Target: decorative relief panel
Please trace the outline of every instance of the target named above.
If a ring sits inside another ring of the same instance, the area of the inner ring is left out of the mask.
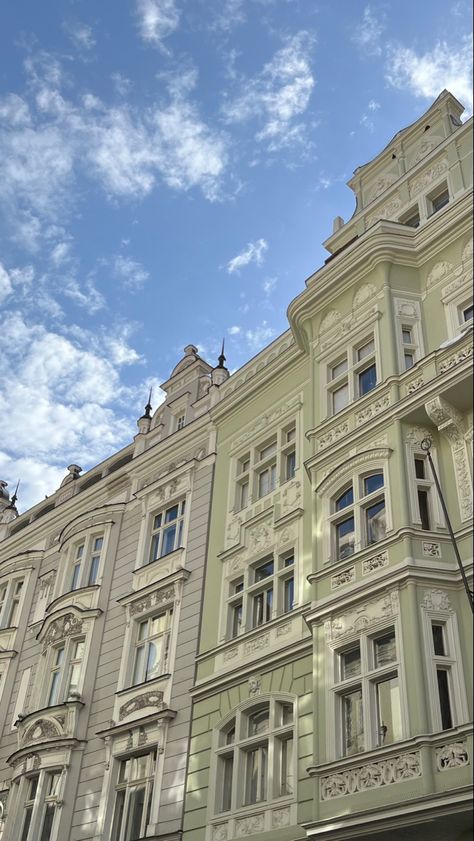
[[[399,605],[398,592],[394,590],[382,596],[360,605],[350,608],[343,614],[339,614],[325,621],[324,626],[327,641],[338,640],[346,636],[356,634],[385,619],[395,617],[399,611]]]
[[[264,414],[247,427],[243,433],[231,443],[231,452],[237,450],[246,442],[250,439],[255,437],[260,431],[268,428],[275,424],[279,419],[292,411],[298,410],[302,404],[301,397],[298,395],[285,403]]]
[[[235,836],[238,838],[244,837],[264,831],[265,825],[264,812],[240,819],[235,820]]]
[[[441,547],[439,543],[434,542],[422,541],[422,552],[425,557],[432,557],[441,558]]]
[[[40,711],[36,713],[31,713],[25,717],[20,716],[16,724],[18,739],[18,750],[36,742],[40,743],[75,737],[78,714],[83,706],[81,701],[69,701],[51,712]]]
[[[68,613],[51,622],[43,640],[43,650],[58,641],[62,640],[69,636],[83,633],[85,624],[83,620],[72,613]]]
[[[472,485],[469,461],[464,437],[465,426],[463,417],[454,407],[441,397],[437,397],[425,405],[426,412],[437,426],[439,431],[446,436],[450,443],[456,479],[456,484],[461,517],[462,521],[469,520],[472,516],[473,511],[472,494]]]
[[[269,522],[262,522],[252,527],[248,531],[248,537],[247,542],[249,553],[256,553],[268,549],[273,545],[274,539],[274,531]]]
[[[366,218],[366,228],[371,227],[376,222],[381,219],[392,219],[397,216],[399,211],[402,206],[402,201],[399,195],[395,195],[392,199],[382,206],[376,211]]]
[[[159,709],[159,710],[163,708],[163,692],[154,690],[143,693],[130,699],[119,708],[118,720],[121,721],[133,713],[147,707],[153,707]]]
[[[376,297],[377,293],[377,289],[371,284],[363,284],[356,292],[353,298],[353,302],[352,306],[354,310],[359,308]]]
[[[470,762],[467,750],[467,743],[464,741],[458,741],[442,746],[436,750],[436,766],[438,771],[443,771],[459,767],[465,766],[470,764]]]
[[[299,506],[302,497],[301,482],[299,481],[293,481],[286,483],[281,495],[281,514],[283,516]]]
[[[270,633],[268,632],[252,639],[247,641],[244,646],[244,655],[247,656],[266,648],[270,645]]]
[[[272,812],[272,826],[276,828],[280,828],[285,827],[290,825],[291,821],[291,816],[289,807],[281,809],[277,809]]]
[[[423,387],[424,383],[423,375],[422,377],[421,375],[407,383],[406,387],[406,391],[407,395],[412,393]]]
[[[319,336],[331,330],[335,327],[339,325],[342,317],[340,312],[332,308],[324,317],[321,322],[319,330]]]
[[[426,592],[421,605],[423,608],[439,612],[452,612],[452,607],[447,593],[439,589],[433,589]]]
[[[370,574],[375,571],[388,565],[389,561],[388,557],[388,553],[385,551],[383,551],[369,558],[364,559],[362,563],[362,574],[366,575]]]
[[[448,169],[448,162],[447,158],[441,158],[424,171],[418,176],[410,182],[409,186],[410,196],[412,198],[418,195],[427,188]]]
[[[228,823],[216,825],[212,827],[212,841],[227,841],[228,837]]]
[[[399,176],[394,173],[386,173],[388,174],[379,177],[374,183],[369,193],[368,202],[372,202],[374,200],[397,181]]]
[[[437,145],[442,142],[442,137],[433,135],[429,140],[427,139],[422,140],[418,147],[417,147],[413,156],[410,162],[410,166],[414,166],[416,164],[432,151]]]
[[[345,437],[349,432],[349,425],[348,421],[344,421],[344,422],[333,428],[319,438],[317,439],[318,449],[323,450],[334,443],[341,438]]]
[[[321,777],[321,800],[328,800],[385,786],[418,778],[422,776],[421,756],[419,751],[408,752],[385,760],[371,762],[343,772]]]
[[[358,426],[376,416],[390,406],[390,397],[389,393],[384,395],[355,414],[355,424]]]
[[[173,601],[175,597],[175,590],[174,585],[165,589],[158,590],[148,594],[141,599],[135,601],[128,605],[128,610],[130,617],[143,612],[155,606],[161,605]]]
[[[331,589],[333,590],[345,585],[355,582],[356,578],[355,567],[353,566],[348,569],[340,573],[331,576]]]
[[[470,359],[473,355],[473,345],[472,341],[470,343],[460,350],[446,358],[439,364],[438,369],[439,373],[444,373],[454,367]]]
[[[440,281],[442,280],[452,272],[454,268],[452,264],[446,261],[442,261],[435,264],[429,273],[427,277],[426,286],[427,291],[429,290]]]

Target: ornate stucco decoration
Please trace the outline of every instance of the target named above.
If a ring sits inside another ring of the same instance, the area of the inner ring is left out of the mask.
[[[427,188],[448,169],[448,159],[445,157],[439,159],[409,183],[410,199],[418,195]]]
[[[424,384],[424,380],[422,375],[415,378],[408,383],[406,387],[406,391],[407,395],[411,394],[416,391],[420,389]]]
[[[362,563],[362,575],[367,575],[372,573],[379,569],[388,565],[389,561],[388,555],[387,551],[382,551],[373,556],[369,558],[364,559]]]
[[[372,186],[368,198],[368,204],[374,200],[397,181],[399,176],[394,173],[388,173],[384,175],[379,177]]]
[[[264,831],[265,826],[264,813],[254,815],[240,819],[236,819],[235,824],[235,834],[237,838],[242,837],[246,837]]]
[[[454,367],[472,358],[473,354],[473,342],[471,341],[465,347],[443,360],[439,365],[439,373],[444,373]]]
[[[456,479],[456,484],[462,522],[468,520],[472,517],[473,510],[472,497],[472,484],[469,461],[465,439],[465,426],[463,417],[458,410],[440,396],[425,404],[426,412],[442,434],[446,436],[450,443]]]
[[[420,445],[421,441],[425,438],[431,438],[433,430],[426,427],[412,426],[406,433],[405,438],[405,442],[410,445],[415,447]]]
[[[441,747],[436,750],[436,766],[438,771],[445,771],[454,768],[465,766],[470,764],[467,748],[467,743],[464,741],[458,741],[447,744]]]
[[[434,542],[422,541],[422,552],[425,557],[432,557],[441,558],[441,547],[439,543]]]
[[[130,618],[152,608],[153,607],[162,605],[174,601],[176,593],[174,585],[169,587],[156,590],[137,600],[132,602],[128,606],[128,611]]]
[[[248,537],[247,544],[249,552],[252,554],[258,553],[272,547],[274,540],[274,531],[269,521],[265,522],[265,521],[255,525],[248,530]]]
[[[429,291],[430,289],[452,273],[454,269],[453,265],[447,261],[440,261],[434,265],[427,276],[426,285],[426,290]]]
[[[337,426],[331,429],[326,433],[317,439],[318,448],[320,451],[326,448],[341,438],[345,437],[349,431],[349,422],[346,420]]]
[[[136,696],[130,699],[119,708],[119,713],[118,718],[120,722],[130,714],[147,707],[153,707],[159,710],[163,709],[163,692],[154,690],[156,691],[149,691]]]
[[[82,618],[72,613],[68,613],[52,621],[49,625],[43,640],[43,650],[51,645],[72,635],[83,633],[84,627],[84,622]]]
[[[244,654],[247,656],[266,648],[270,645],[270,635],[268,632],[252,639],[247,641],[244,647]]]
[[[403,204],[400,196],[397,194],[385,204],[379,207],[379,209],[366,218],[366,228],[371,227],[376,222],[381,219],[393,220],[397,216],[399,211]]]
[[[390,395],[387,393],[365,407],[356,413],[355,418],[356,427],[376,416],[382,412],[390,406]]]
[[[438,589],[433,589],[426,592],[420,607],[437,612],[452,612],[453,610],[448,595],[445,591]]]
[[[260,675],[251,675],[248,680],[248,689],[249,697],[255,697],[259,695],[261,691],[261,679]]]
[[[260,431],[268,429],[283,417],[293,411],[297,411],[302,406],[302,399],[301,395],[297,395],[286,402],[263,414],[254,422],[246,426],[242,434],[232,442],[230,449],[232,453],[237,450],[250,439],[256,437]]]
[[[348,608],[345,613],[340,613],[325,621],[324,625],[326,638],[328,642],[359,633],[389,617],[396,617],[399,612],[399,605],[398,592],[394,590],[363,604]]]
[[[284,516],[290,511],[298,507],[301,501],[302,491],[301,482],[298,480],[294,480],[287,483],[281,493],[281,515]]]
[[[416,149],[414,153],[411,161],[410,166],[414,166],[416,164],[429,154],[435,147],[441,143],[443,138],[437,135],[432,135],[429,140],[424,138],[420,143]]]
[[[393,452],[391,448],[375,446],[369,450],[365,450],[355,454],[346,459],[344,463],[330,470],[326,476],[320,481],[316,488],[316,492],[321,496],[329,493],[350,473],[359,467],[377,460],[380,461],[388,459]]]
[[[345,585],[355,582],[356,578],[355,567],[353,566],[340,573],[331,576],[331,589],[333,590]]]
[[[322,777],[320,785],[321,801],[329,800],[356,793],[383,787],[389,785],[414,779],[422,776],[421,756],[420,751],[412,751],[381,761],[374,761],[348,770]]]

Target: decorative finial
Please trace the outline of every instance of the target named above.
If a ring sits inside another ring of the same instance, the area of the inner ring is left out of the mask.
[[[152,407],[151,403],[153,387],[150,387],[149,395],[147,404],[145,406],[145,412],[143,416],[145,418],[151,418],[151,413]]]
[[[12,508],[16,504],[18,497],[18,491],[20,483],[20,479],[18,479],[16,487],[11,499],[11,504]]]
[[[218,358],[218,367],[222,368],[226,367],[224,365],[226,358],[224,354],[224,344],[225,340],[223,337],[222,344],[221,353]]]

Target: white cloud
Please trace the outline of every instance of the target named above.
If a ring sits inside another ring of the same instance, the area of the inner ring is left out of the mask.
[[[374,111],[379,110],[381,106],[380,103],[372,99],[368,102],[368,106],[367,106],[370,111]]]
[[[362,22],[356,26],[352,39],[365,55],[382,55],[381,35],[385,29],[385,24],[381,18],[377,16],[369,4],[364,10]]]
[[[137,0],[136,4],[139,27],[140,34],[144,41],[156,45],[161,45],[164,38],[168,37],[177,29],[179,22],[179,13],[174,0]]]
[[[89,51],[95,46],[96,42],[94,37],[92,28],[86,24],[76,21],[69,21],[64,26],[65,31],[74,45],[79,50],[84,50]]]
[[[114,260],[113,265],[113,269],[115,273],[122,281],[124,286],[129,289],[135,291],[141,288],[149,277],[149,272],[145,270],[139,262],[128,257],[117,255]]]
[[[228,328],[228,333],[231,335],[238,335],[241,331],[241,327],[237,325],[234,325]]]
[[[87,279],[83,288],[75,278],[70,277],[68,278],[63,278],[62,287],[62,292],[75,303],[86,310],[89,314],[93,314],[105,307],[105,299],[101,292],[96,288],[91,278]]]
[[[227,265],[227,272],[230,274],[237,272],[243,267],[251,263],[262,264],[264,252],[268,249],[268,244],[264,239],[260,239],[253,243],[248,243],[247,248],[242,252],[230,260]]]
[[[0,303],[6,300],[7,297],[12,293],[13,289],[9,274],[0,263]]]
[[[218,11],[212,19],[210,26],[211,29],[218,30],[225,32],[229,32],[238,25],[246,22],[246,16],[244,10],[244,0],[221,0],[218,4]]]
[[[266,296],[270,296],[274,290],[277,283],[277,277],[269,277],[264,280],[263,285],[263,290]]]
[[[389,48],[385,76],[389,83],[395,87],[409,91],[418,97],[434,98],[445,88],[454,94],[472,114],[472,36],[466,36],[461,42],[451,45],[444,41],[437,43],[432,50],[418,55],[413,49],[395,45]]]
[[[290,39],[284,47],[278,51],[255,78],[246,80],[242,84],[243,92],[233,101],[226,103],[223,109],[224,116],[229,123],[240,123],[254,118],[262,122],[262,128],[256,133],[256,140],[267,141],[272,151],[284,146],[303,142],[305,125],[295,122],[307,109],[315,82],[311,71],[310,58],[314,40],[307,31],[302,31]]]
[[[245,333],[245,337],[250,350],[254,352],[259,350],[271,341],[272,338],[276,335],[276,331],[268,325],[268,322],[264,320],[261,325],[254,330],[248,329]]]

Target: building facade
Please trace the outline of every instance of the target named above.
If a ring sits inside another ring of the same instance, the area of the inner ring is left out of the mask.
[[[167,398],[153,415],[148,403],[133,443],[85,474],[74,464],[56,493],[20,516],[1,482],[0,498],[0,841],[228,841],[245,838],[261,841],[341,840],[465,841],[471,834],[469,788],[472,771],[472,615],[430,465],[428,450],[442,484],[464,569],[472,583],[472,120],[461,123],[462,106],[445,90],[418,122],[398,133],[377,158],[356,171],[349,185],[356,194],[356,212],[346,224],[338,217],[326,246],[331,255],[288,308],[290,329],[229,378],[223,353],[214,369],[189,345],[163,388]]]
[[[212,412],[218,443],[201,637],[194,697],[184,841],[343,839],[462,841],[470,834],[470,783],[472,768],[472,615],[424,447],[428,447],[440,476],[465,569],[472,577],[472,395],[472,232],[471,121],[461,125],[462,106],[445,91],[422,118],[396,136],[375,160],[357,170],[349,185],[356,193],[356,211],[348,224],[337,218],[326,246],[332,254],[289,307],[290,330],[222,385],[220,402]]]

